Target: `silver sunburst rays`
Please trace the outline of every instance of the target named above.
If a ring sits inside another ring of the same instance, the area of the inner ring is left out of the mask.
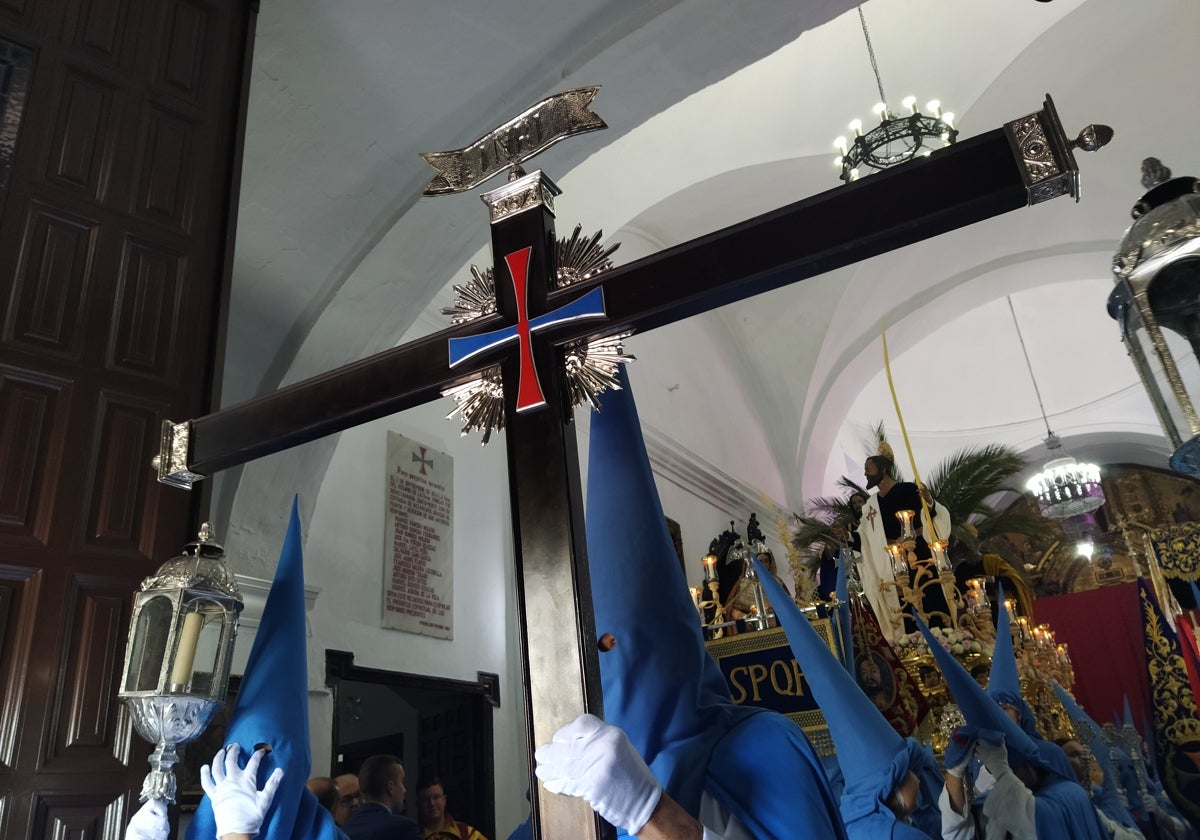
[[[442,308],[442,314],[451,317],[451,325],[459,325],[484,316],[492,314],[496,311],[496,295],[493,269],[489,266],[483,273],[473,264],[470,268],[472,278],[465,284],[455,284],[453,288],[455,295],[455,306]]]
[[[618,366],[636,358],[624,352],[624,340],[633,333],[626,332],[590,341],[579,340],[564,347],[564,366],[571,405],[576,406],[586,403],[598,408],[598,395],[606,390],[618,387],[616,375]],[[446,419],[458,416],[463,423],[461,435],[478,429],[482,434],[481,443],[488,444],[492,432],[504,427],[504,397],[502,375],[499,366],[492,366],[481,372],[476,378],[442,392],[457,404]],[[612,268],[611,256],[619,246],[619,242],[606,248],[601,245],[602,230],[588,237],[581,236],[581,225],[576,225],[570,237],[559,239],[556,247],[555,287],[560,289],[592,278]],[[496,312],[496,295],[493,271],[490,267],[483,271],[471,265],[471,278],[467,283],[454,285],[455,305],[441,309],[455,326]]]
[[[611,256],[619,247],[621,243],[615,243],[607,248],[601,246],[600,241],[603,236],[602,230],[586,238],[581,236],[581,225],[577,224],[569,238],[558,240],[555,275],[557,288],[562,288],[594,277],[612,268]]]
[[[597,397],[604,391],[619,387],[616,375],[620,364],[635,360],[635,356],[624,353],[624,342],[633,332],[625,332],[616,335],[591,341],[574,342],[565,348],[564,363],[571,404],[577,406],[588,402],[595,410],[600,408]]]

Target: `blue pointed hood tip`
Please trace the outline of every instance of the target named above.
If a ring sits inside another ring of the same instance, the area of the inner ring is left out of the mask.
[[[1018,671],[1011,630],[1011,619],[1005,602],[1002,583],[998,582],[998,614],[996,636],[987,691],[988,696],[998,703],[1011,706],[1017,710],[1020,718],[1019,724],[1026,733],[1037,740],[1041,738],[1033,712],[1021,694]]]
[[[1052,687],[1067,713],[1069,718],[1075,726],[1077,735],[1082,739],[1086,737],[1092,739],[1100,735],[1101,730],[1097,722],[1080,707],[1074,698],[1056,681],[1051,682]],[[1085,734],[1078,731],[1079,724],[1085,726],[1090,730]]]
[[[756,558],[755,563],[763,588],[824,717],[837,750],[838,761],[846,780],[841,809],[846,823],[880,813],[894,822],[895,817],[884,802],[907,773],[919,764],[922,748],[918,741],[900,737],[830,650],[792,599]]]
[[[288,531],[229,721],[224,742],[241,746],[240,763],[244,766],[258,744],[267,744],[271,750],[260,764],[258,781],[261,786],[277,766],[285,773],[258,836],[262,840],[314,840],[333,836],[332,815],[319,805],[305,784],[312,769],[308,725],[308,678],[302,538],[297,496],[293,498]],[[189,838],[206,840],[214,834],[211,804],[205,796],[188,831]]]
[[[1043,766],[1033,739],[1022,730],[979,685],[960,663],[942,645],[919,616],[914,616],[916,623],[941,671],[948,686],[967,723],[982,729],[992,729],[1004,735],[1011,766],[1015,767],[1024,765]]]
[[[697,809],[705,783],[707,758],[726,730],[740,720],[761,714],[763,709],[733,705],[727,681],[705,647],[700,622],[669,533],[646,450],[633,391],[623,365],[616,374],[620,388],[599,395],[600,407],[592,412],[589,434],[585,522],[595,635],[612,633],[619,643],[599,657],[605,721],[622,728],[668,793],[686,808]]]

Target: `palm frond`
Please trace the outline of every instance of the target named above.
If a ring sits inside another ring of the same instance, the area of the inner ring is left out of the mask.
[[[953,522],[965,522],[977,515],[986,517],[995,513],[985,500],[1009,488],[1013,480],[1025,467],[1025,461],[1015,450],[1008,446],[992,444],[959,450],[939,464],[930,474],[926,483],[936,500],[947,507]]]

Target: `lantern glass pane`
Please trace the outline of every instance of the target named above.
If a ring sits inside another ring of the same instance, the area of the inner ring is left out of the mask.
[[[145,602],[139,614],[129,655],[129,667],[124,686],[125,692],[154,691],[158,689],[172,623],[173,607],[171,600],[160,595]]]
[[[1161,359],[1149,334],[1143,329],[1139,329],[1133,334],[1143,353],[1151,380],[1143,382],[1148,388],[1152,386],[1161,398],[1161,404],[1165,409],[1173,427],[1180,439],[1185,440],[1191,437],[1190,427],[1177,394],[1177,390],[1165,370]],[[1173,345],[1182,341],[1168,330],[1161,331],[1167,340],[1168,351],[1176,349]],[[1195,365],[1194,356],[1191,364]]]
[[[198,695],[214,695],[214,680],[221,664],[221,643],[224,626],[225,612],[220,606],[211,602],[202,602],[196,606],[203,616],[204,621],[197,644],[191,683],[191,693]],[[225,691],[221,690],[219,694],[223,696]]]
[[[1164,327],[1163,334],[1170,352],[1175,362],[1185,389],[1195,404],[1200,400],[1200,363],[1198,363],[1195,349],[1185,336],[1170,328]]]

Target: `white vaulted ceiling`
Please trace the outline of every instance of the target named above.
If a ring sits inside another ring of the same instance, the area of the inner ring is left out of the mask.
[[[877,97],[856,12],[848,0],[817,2],[618,2],[398,3],[379,0],[263,0],[257,31],[238,225],[223,402],[230,405],[443,327],[439,311],[471,263],[489,263],[485,212],[475,195],[420,198],[431,171],[417,153],[460,147],[549,94],[585,84],[603,86],[593,106],[611,128],[560,143],[535,161],[565,190],[556,207],[560,235],[578,223],[624,245],[614,258],[623,262],[836,186],[832,141],[855,115],[865,119]],[[1111,255],[1140,193],[1139,161],[1157,155],[1179,175],[1198,173],[1195,144],[1200,118],[1189,84],[1200,12],[1195,0],[870,0],[864,7],[889,100],[940,98],[967,138],[1035,110],[1049,91],[1070,135],[1092,121],[1113,125],[1116,139],[1098,154],[1079,156],[1084,195],[1019,211],[634,339],[634,379],[643,419],[686,449],[793,509],[807,496],[829,494],[837,476],[861,462],[865,430],[880,418],[897,429],[881,365],[880,324],[887,323],[895,377],[919,460],[931,465],[957,447],[980,442],[1009,442],[1041,460],[1045,432],[1005,298],[1011,295],[1051,422],[1072,453],[1104,461],[1162,462],[1167,448],[1105,308]]]

